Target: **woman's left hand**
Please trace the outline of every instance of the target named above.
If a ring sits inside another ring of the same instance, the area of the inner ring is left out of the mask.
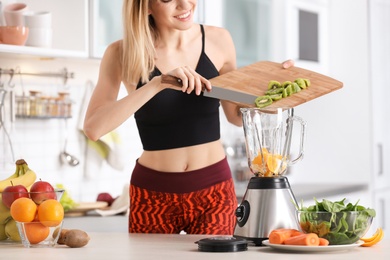
[[[287,60],[282,63],[282,67],[285,69],[289,68],[294,66],[294,61],[292,59],[288,59],[290,60]]]

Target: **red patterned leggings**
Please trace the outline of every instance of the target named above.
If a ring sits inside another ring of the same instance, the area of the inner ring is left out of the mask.
[[[234,212],[237,206],[237,201],[233,181],[231,177],[230,169],[225,159],[217,164],[195,171],[183,173],[163,173],[155,171],[137,164],[133,173],[130,188],[130,200],[129,233],[179,233],[184,230],[187,234],[208,234],[233,235],[236,219]]]

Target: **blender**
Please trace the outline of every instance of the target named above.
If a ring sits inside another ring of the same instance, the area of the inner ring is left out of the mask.
[[[299,117],[295,116],[293,108],[241,108],[246,149],[249,167],[254,176],[249,181],[246,191],[240,204],[235,211],[237,221],[234,233],[234,237],[243,238],[253,243],[257,246],[262,245],[262,241],[267,239],[270,232],[275,229],[284,228],[291,228],[298,229],[298,225],[295,214],[297,203],[287,178],[285,175],[289,166],[294,164],[303,158],[303,151],[306,122]],[[297,158],[291,159],[290,150],[293,137],[293,129],[294,123],[299,123],[300,127],[299,137],[299,148]]]

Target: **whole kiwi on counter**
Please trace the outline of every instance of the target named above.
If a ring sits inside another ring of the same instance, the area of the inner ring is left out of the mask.
[[[57,244],[65,245],[72,248],[78,248],[87,245],[90,239],[89,235],[84,231],[83,230],[75,229],[61,229],[59,237],[57,241]],[[57,229],[53,234],[55,237],[58,231]]]

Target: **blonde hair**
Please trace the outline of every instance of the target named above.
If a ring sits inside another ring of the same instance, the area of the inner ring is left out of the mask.
[[[155,51],[153,42],[155,37],[154,22],[152,17],[148,15],[149,5],[149,0],[124,0],[122,12],[123,20],[123,31],[122,54],[122,73],[123,81],[132,84],[137,84],[140,80],[143,82],[148,82],[150,73],[153,71],[155,64]]]

